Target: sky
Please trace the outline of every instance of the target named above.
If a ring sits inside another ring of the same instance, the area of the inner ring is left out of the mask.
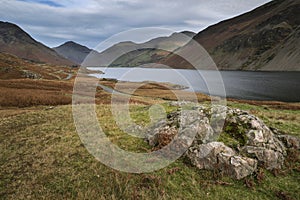
[[[17,24],[37,40],[51,47],[57,46],[67,41],[74,41],[89,47],[93,48],[103,41],[112,36],[121,32],[136,28],[151,27],[157,27],[170,29],[175,32],[187,30],[192,31],[197,33],[209,26],[229,18],[233,17],[251,10],[270,1],[271,0],[0,0],[0,21],[7,21]],[[152,38],[156,34],[150,34]]]

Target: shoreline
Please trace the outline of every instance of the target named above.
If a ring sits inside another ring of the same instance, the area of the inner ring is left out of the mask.
[[[92,71],[103,71],[95,69],[98,68],[102,68],[108,69],[106,68],[115,69],[126,69],[130,68],[147,69],[166,69],[183,70],[194,70],[207,71],[211,71],[228,72],[257,72],[274,73],[300,73],[300,70],[296,71],[280,71],[274,70],[276,71],[271,70],[267,71],[268,70],[245,70],[235,69],[237,70],[231,69],[217,69],[219,70],[211,69],[202,69],[180,68],[162,67],[144,67],[140,66],[128,67],[121,67],[117,66],[113,67],[104,67],[106,66],[92,67],[91,65],[91,67],[87,66],[89,67],[83,67]],[[92,68],[92,70],[90,69]]]

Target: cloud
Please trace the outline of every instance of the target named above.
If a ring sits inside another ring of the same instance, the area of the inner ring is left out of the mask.
[[[50,46],[56,46],[68,40],[72,40],[81,43],[90,47],[94,47],[99,43],[112,35],[132,28],[147,27],[162,27],[169,28],[175,31],[189,30],[198,32],[208,26],[228,18],[232,17],[250,10],[269,1],[270,0],[208,0],[154,0],[150,1],[140,0],[2,0],[0,3],[0,20],[13,22],[19,25],[32,35],[36,39]]]

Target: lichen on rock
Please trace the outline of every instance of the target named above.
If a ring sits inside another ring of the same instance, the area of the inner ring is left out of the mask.
[[[275,134],[263,121],[245,111],[234,109],[224,106],[217,106],[213,108],[208,106],[192,104],[185,102],[177,103],[171,102],[172,106],[185,107],[192,108],[187,111],[177,111],[169,114],[166,121],[161,121],[149,128],[146,135],[148,143],[156,150],[167,145],[176,137],[186,135],[188,140],[192,140],[191,145],[184,154],[190,161],[190,163],[200,169],[217,170],[236,179],[241,179],[255,172],[259,166],[269,170],[282,168],[286,155],[286,148],[293,148],[299,149],[300,143],[300,139],[292,136],[279,134]],[[235,141],[231,143],[226,144],[227,141]],[[220,125],[225,125],[223,126],[220,131]]]

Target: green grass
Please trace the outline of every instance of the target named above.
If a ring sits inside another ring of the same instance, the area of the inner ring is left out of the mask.
[[[70,106],[59,106],[52,110],[38,110],[19,115],[2,118],[0,122],[0,199],[7,199],[100,199],[278,199],[279,196],[294,199],[300,199],[300,190],[299,183],[300,179],[299,163],[293,163],[288,168],[283,170],[278,176],[263,170],[264,178],[257,178],[255,174],[245,180],[237,181],[224,177],[216,171],[199,170],[191,166],[184,159],[180,159],[168,167],[149,174],[129,174],[113,170],[99,162],[87,152],[75,130]],[[97,107],[97,113],[101,126],[112,141],[127,150],[141,152],[151,148],[142,140],[129,136],[118,129],[111,115],[109,106],[103,105]],[[262,115],[267,122],[275,124],[276,120],[269,118],[273,112],[282,115],[290,113],[297,115],[298,111],[263,110],[259,108],[246,105],[234,105],[238,107],[244,107],[248,110],[258,109],[258,115]],[[131,106],[132,116],[137,123],[149,122],[147,115],[149,106],[138,106]],[[300,130],[289,125],[297,123],[292,120],[283,120],[283,124],[279,128],[289,127],[289,130]],[[167,112],[175,109],[165,105]]]

